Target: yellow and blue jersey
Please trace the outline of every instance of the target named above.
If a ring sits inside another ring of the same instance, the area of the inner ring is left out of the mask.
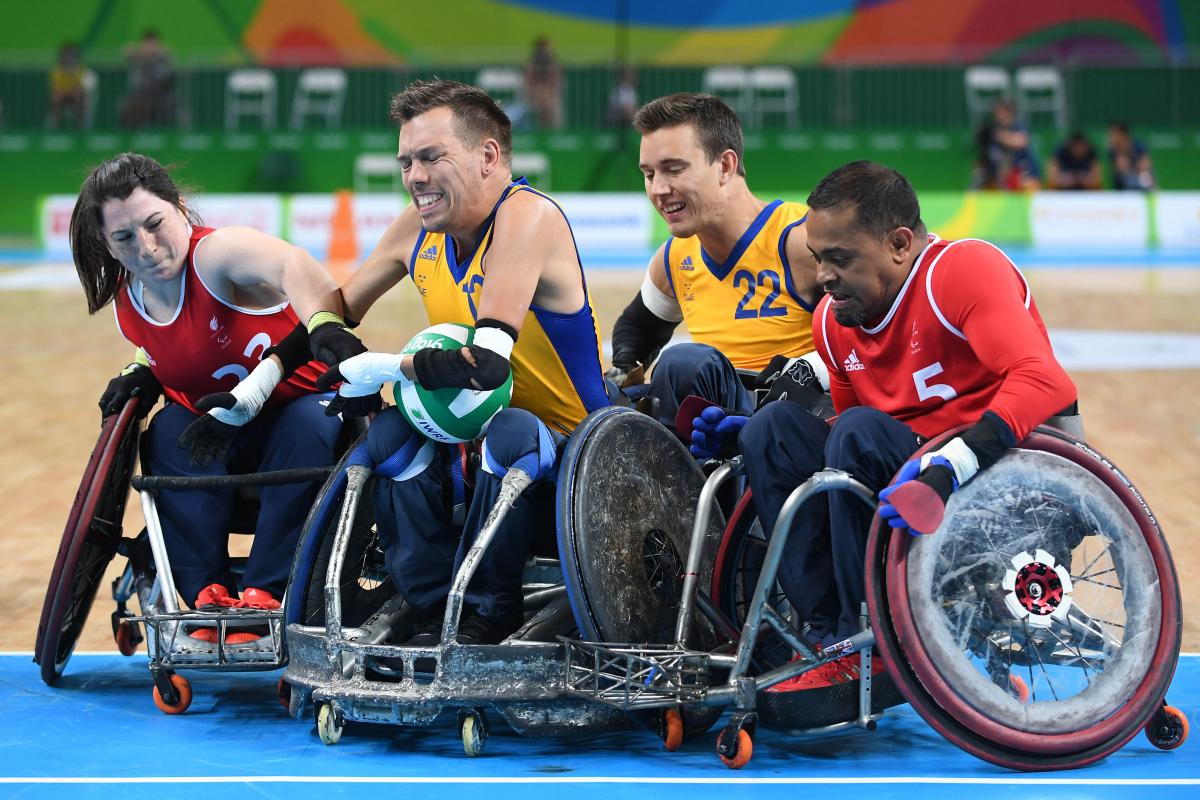
[[[602,376],[599,328],[584,280],[584,303],[578,311],[568,314],[553,312],[531,304],[510,359],[513,376],[512,406],[528,410],[552,428],[568,434],[591,411],[610,404]],[[493,240],[495,217],[500,205],[518,192],[532,192],[552,203],[550,198],[525,184],[523,179],[509,185],[484,224],[484,232],[474,252],[458,254],[452,236],[421,229],[410,259],[410,272],[419,291],[431,324],[450,322],[475,326],[478,316],[478,306],[485,278],[484,261]],[[576,266],[583,275],[576,249]]]
[[[796,290],[786,254],[786,239],[792,228],[805,222],[807,210],[804,205],[776,200],[764,207],[722,264],[717,262],[703,250],[697,235],[684,239],[669,238],[664,249],[664,267],[692,340],[712,346],[724,354],[738,369],[761,370],[776,355],[799,356],[812,350],[812,306],[804,301]]]

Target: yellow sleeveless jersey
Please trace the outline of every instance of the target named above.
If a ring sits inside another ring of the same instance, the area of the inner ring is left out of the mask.
[[[774,355],[799,356],[812,350],[812,306],[803,301],[796,291],[786,256],[787,232],[804,221],[807,211],[805,205],[775,201],[767,205],[744,233],[724,263],[718,263],[704,251],[697,236],[667,239],[664,256],[665,269],[692,340],[712,346],[723,353],[737,369],[762,370]]]
[[[610,404],[603,382],[599,328],[584,281],[584,306],[572,314],[555,313],[531,304],[510,359],[514,382],[511,406],[530,411],[550,427],[567,434],[591,411]],[[485,223],[483,235],[474,253],[456,253],[453,237],[421,229],[410,260],[410,272],[420,293],[431,324],[450,322],[475,326],[485,274],[485,258],[493,240],[495,218],[500,205],[519,191],[529,191],[553,203],[551,199],[521,182],[510,184]],[[576,266],[583,272],[576,256]]]

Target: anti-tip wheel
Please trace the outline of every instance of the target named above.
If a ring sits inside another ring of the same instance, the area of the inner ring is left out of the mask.
[[[1145,727],[1145,734],[1148,740],[1157,748],[1164,750],[1173,750],[1182,745],[1188,737],[1189,725],[1187,717],[1180,709],[1164,704],[1154,715]]]
[[[662,722],[662,736],[665,749],[670,752],[676,751],[681,745],[684,739],[684,724],[682,716],[679,710],[674,708],[669,708],[664,712]]]
[[[717,752],[722,762],[731,769],[742,769],[751,759],[753,751],[753,741],[749,731],[739,728],[735,742],[732,747],[732,753],[727,753],[724,741],[727,730],[723,730],[719,735],[717,741]]]

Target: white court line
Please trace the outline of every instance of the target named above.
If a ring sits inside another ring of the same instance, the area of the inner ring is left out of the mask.
[[[961,778],[926,776],[808,778],[802,777],[697,777],[553,776],[521,777],[379,776],[247,776],[116,777],[58,777],[30,778],[0,777],[0,784],[122,784],[264,783],[442,784],[455,785],[540,784],[601,784],[778,785],[934,785],[993,785],[1016,786],[1024,785],[1103,786],[1175,786],[1200,785],[1200,778],[1163,779],[1045,778]]]
[[[110,656],[118,654],[116,650],[110,651],[77,651],[73,653],[72,658],[83,656],[88,657]],[[10,656],[27,657],[32,658],[34,655],[32,651],[0,651],[0,657]],[[1200,651],[1194,652],[1186,652],[1180,651],[1180,657],[1200,657]]]

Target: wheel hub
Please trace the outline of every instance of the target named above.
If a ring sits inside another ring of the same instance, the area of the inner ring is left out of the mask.
[[[1022,552],[1011,558],[1012,569],[1007,570],[1002,585],[1005,591],[1005,606],[1014,618],[1039,627],[1049,627],[1053,619],[1064,620],[1072,604],[1070,595],[1073,588],[1069,572],[1065,566],[1057,564],[1055,557],[1041,548],[1033,554]]]

